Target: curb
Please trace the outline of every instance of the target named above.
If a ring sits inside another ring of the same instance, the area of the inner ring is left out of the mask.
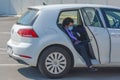
[[[20,15],[0,15],[0,21],[9,20],[16,20],[20,18],[22,16]]]
[[[21,17],[21,15],[0,15],[0,17]]]

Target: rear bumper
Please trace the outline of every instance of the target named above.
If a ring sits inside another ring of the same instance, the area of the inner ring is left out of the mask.
[[[17,61],[18,63],[28,65],[24,60],[18,59],[20,58],[16,55],[13,55],[9,54],[9,58],[10,57]]]
[[[37,49],[33,44],[29,43],[16,43],[10,39],[7,43],[7,52],[9,55],[9,56],[18,61],[23,62],[31,66],[36,66],[37,61],[36,57],[37,58],[36,56],[38,55],[36,55]],[[29,58],[21,57],[20,55],[30,56],[32,58]]]

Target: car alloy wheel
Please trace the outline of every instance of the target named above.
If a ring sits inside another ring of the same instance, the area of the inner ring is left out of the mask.
[[[54,52],[49,55],[48,56],[45,61],[45,65],[48,71],[53,74],[58,74],[62,72],[63,72],[66,67],[66,59],[64,55],[58,52]]]

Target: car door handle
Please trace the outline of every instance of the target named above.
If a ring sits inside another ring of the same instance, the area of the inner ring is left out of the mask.
[[[111,37],[119,38],[120,36],[119,32],[118,34],[116,33],[111,33]]]
[[[96,32],[95,35],[96,36],[99,34]]]

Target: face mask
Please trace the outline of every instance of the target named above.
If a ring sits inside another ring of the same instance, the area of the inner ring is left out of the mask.
[[[69,26],[69,28],[67,29],[72,30],[73,28],[73,26]]]

